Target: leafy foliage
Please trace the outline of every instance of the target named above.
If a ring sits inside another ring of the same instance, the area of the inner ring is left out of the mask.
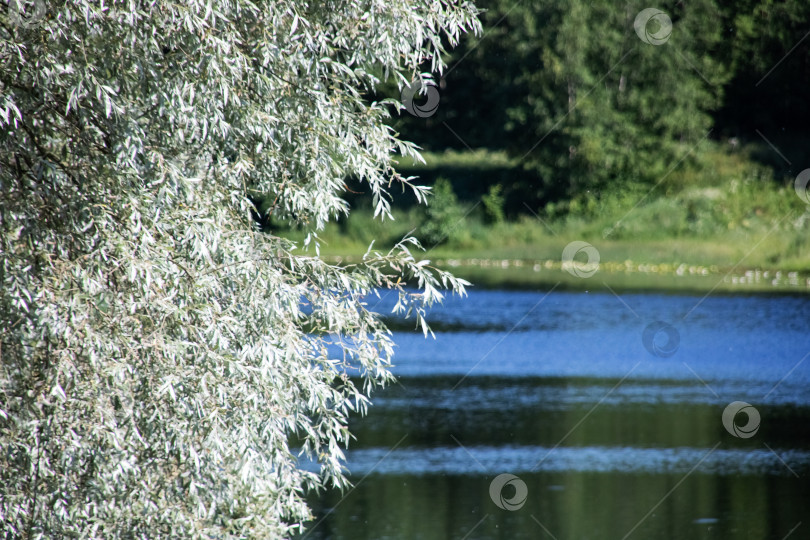
[[[431,204],[425,208],[425,221],[419,232],[419,236],[424,240],[426,244],[432,247],[447,241],[454,241],[459,235],[460,231],[463,226],[462,221],[464,213],[449,181],[440,177],[434,184]]]
[[[431,122],[406,118],[404,133],[417,134],[430,150],[467,147],[506,150],[521,167],[514,174],[522,178],[504,187],[508,196],[533,205],[565,199],[589,190],[593,197],[609,189],[636,183],[651,186],[682,158],[708,134],[713,122],[711,112],[718,108],[730,75],[727,60],[715,51],[723,45],[723,12],[714,0],[657,4],[672,18],[673,28],[670,40],[658,47],[641,42],[634,29],[634,17],[650,4],[638,1],[618,3],[607,0],[544,0],[530,3],[516,0],[482,0],[487,33],[480,39],[467,39],[454,53],[455,61],[445,78],[441,107]]]
[[[291,536],[310,515],[303,498],[306,489],[344,485],[341,445],[348,444],[347,416],[366,409],[371,388],[390,381],[391,338],[363,300],[383,287],[399,294],[398,312],[413,313],[427,333],[424,307],[442,298],[442,286],[463,294],[465,282],[414,260],[409,237],[385,254],[369,250],[361,263],[341,268],[319,259],[317,232],[349,208],[341,196],[347,175],[367,183],[378,216],[389,215],[388,185],[410,185],[391,167],[393,154],[416,155],[415,146],[399,140],[384,123],[395,100],[368,104],[361,97],[381,82],[371,73],[383,73],[404,85],[423,64],[440,71],[444,43],[455,44],[464,30],[480,30],[472,4],[460,1],[331,1],[323,3],[217,1],[96,3],[78,0],[49,4],[44,19],[33,25],[15,25],[4,9],[0,15],[0,315],[0,518],[9,537],[160,537],[275,538]],[[256,194],[271,194],[269,213],[311,229],[308,253],[300,254],[292,242],[260,231],[252,218]],[[299,465],[292,436],[318,467],[313,471]],[[422,202],[424,189],[410,186]]]
[[[482,202],[484,209],[484,217],[486,222],[491,223],[499,223],[503,221],[505,217],[504,212],[504,205],[505,201],[502,192],[502,184],[496,184],[491,186],[487,194],[482,197]]]

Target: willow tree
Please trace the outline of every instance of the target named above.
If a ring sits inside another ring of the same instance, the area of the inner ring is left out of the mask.
[[[348,175],[363,181],[381,219],[389,216],[388,189],[409,186],[422,202],[426,193],[392,169],[395,154],[417,155],[415,145],[399,140],[384,121],[399,101],[367,102],[380,78],[394,78],[402,88],[422,70],[441,71],[445,44],[455,45],[462,32],[480,30],[472,4],[453,0],[334,0],[326,2],[223,0],[10,2],[0,15],[0,389],[0,520],[7,537],[239,537],[273,538],[291,536],[310,516],[304,497],[308,489],[347,485],[341,447],[348,443],[347,416],[366,409],[372,388],[391,382],[391,333],[369,309],[368,296],[389,288],[399,295],[397,310],[412,314],[426,331],[425,309],[448,288],[463,294],[465,282],[416,260],[411,253],[418,241],[408,237],[388,253],[370,250],[358,264],[337,267],[318,257],[317,232],[350,209],[342,197]],[[267,212],[312,230],[303,247],[255,227],[253,200],[259,193],[274,201]],[[316,467],[300,464],[308,455]]]

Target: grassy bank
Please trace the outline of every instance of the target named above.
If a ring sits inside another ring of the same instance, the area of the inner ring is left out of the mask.
[[[446,186],[438,189],[431,210],[400,204],[394,210],[394,222],[376,220],[361,198],[350,215],[321,233],[321,253],[336,260],[357,259],[373,240],[378,249],[386,249],[409,232],[421,239],[427,251],[421,255],[439,265],[453,266],[459,275],[488,286],[552,286],[585,288],[662,289],[705,291],[808,291],[810,269],[810,211],[795,192],[791,178],[775,179],[773,172],[750,159],[756,148],[731,153],[716,148],[706,153],[699,166],[674,171],[656,186],[627,186],[608,194],[588,195],[538,208],[525,207],[523,212],[502,220],[492,205],[503,204],[503,199],[477,196],[484,190],[478,185],[467,191],[475,197],[459,197]],[[462,174],[467,170],[477,170],[476,183],[488,170],[500,178],[513,166],[503,154],[478,153],[427,155],[428,164],[411,169],[429,182],[444,174]],[[598,250],[601,263],[598,274],[588,279],[577,278],[559,268],[564,246],[577,240],[588,242]],[[301,241],[305,232],[288,229],[281,234]]]

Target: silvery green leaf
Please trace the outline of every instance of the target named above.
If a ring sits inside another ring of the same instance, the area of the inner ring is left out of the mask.
[[[304,499],[308,489],[349,485],[342,465],[350,412],[366,410],[372,389],[391,382],[392,334],[361,300],[380,286],[398,294],[397,310],[414,312],[424,330],[426,306],[441,299],[440,283],[461,294],[466,283],[416,261],[406,245],[419,243],[409,237],[389,253],[370,250],[351,269],[329,264],[320,257],[317,232],[350,209],[343,197],[343,179],[352,175],[368,185],[378,216],[390,217],[390,188],[406,187],[423,200],[425,189],[395,174],[393,155],[419,156],[417,146],[399,140],[385,122],[397,100],[368,104],[363,96],[379,74],[406,82],[426,58],[440,71],[441,39],[453,44],[465,29],[480,30],[472,5],[428,0],[377,2],[372,11],[347,0],[305,9],[295,0],[266,3],[189,0],[183,3],[46,2],[47,14],[36,27],[15,34],[16,73],[0,73],[0,121],[7,136],[0,138],[0,419],[0,513],[10,534],[44,538],[290,538],[312,517]],[[267,194],[275,201],[271,214],[307,228],[314,251],[258,229],[251,215],[254,194]],[[315,457],[318,471],[303,470],[294,457],[301,452]],[[357,365],[362,376],[337,386],[334,379],[349,373]],[[423,283],[421,297],[404,288],[407,281]],[[330,357],[332,342],[343,352]]]

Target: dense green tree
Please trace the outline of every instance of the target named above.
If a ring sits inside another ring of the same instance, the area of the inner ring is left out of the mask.
[[[231,1],[139,2],[73,0],[60,2],[13,2],[0,13],[0,397],[0,526],[6,538],[288,537],[310,514],[304,500],[305,489],[344,485],[341,446],[348,442],[347,415],[365,410],[371,389],[390,380],[391,334],[363,301],[378,288],[389,288],[399,295],[398,310],[413,312],[425,329],[424,307],[441,298],[442,285],[463,293],[465,283],[413,259],[406,239],[389,253],[369,252],[360,263],[347,267],[330,266],[317,255],[317,231],[349,209],[341,196],[349,174],[365,183],[379,215],[388,216],[388,186],[410,184],[391,167],[394,154],[415,155],[414,145],[400,141],[384,123],[394,102],[368,104],[362,97],[380,82],[372,73],[382,73],[405,85],[422,65],[441,70],[444,44],[455,44],[463,31],[479,29],[474,7],[466,1]],[[308,252],[256,227],[252,197],[270,193],[269,212],[311,230]],[[293,441],[315,462],[314,470],[299,465]],[[412,188],[420,202],[425,191]]]
[[[715,115],[718,134],[727,139],[734,138],[737,144],[752,142],[763,145],[763,151],[754,156],[776,169],[778,179],[782,174],[794,178],[798,172],[810,165],[807,149],[810,120],[810,101],[807,97],[807,89],[810,84],[810,3],[796,0],[722,0],[723,20],[723,41],[715,54],[732,69],[733,77],[726,83],[724,102]],[[763,135],[776,145],[792,164],[787,163],[762,140]]]
[[[474,147],[507,148],[527,170],[508,188],[536,201],[556,199],[631,183],[653,184],[705,137],[713,124],[711,112],[720,105],[723,85],[731,74],[714,52],[723,44],[723,14],[713,0],[666,2],[658,7],[672,20],[671,35],[659,46],[643,42],[634,29],[635,18],[649,4],[638,1],[543,0],[536,2],[491,0],[480,3],[486,9],[484,37],[467,40],[456,51],[443,85],[442,102],[435,118],[402,120],[405,133],[419,133],[430,149]]]
[[[419,231],[419,235],[428,246],[432,247],[444,242],[456,240],[463,225],[462,220],[465,213],[459,204],[450,182],[443,178],[438,178],[433,187],[431,204],[425,208],[425,220]]]

